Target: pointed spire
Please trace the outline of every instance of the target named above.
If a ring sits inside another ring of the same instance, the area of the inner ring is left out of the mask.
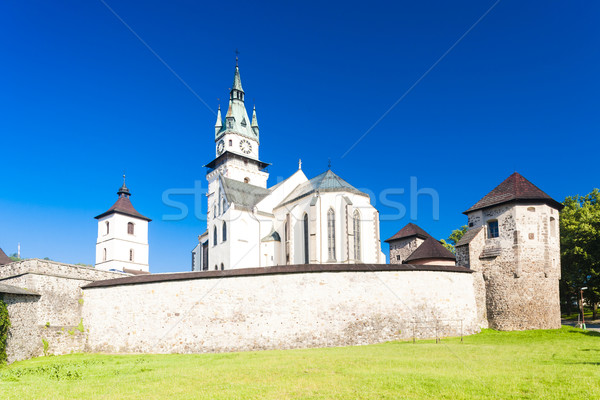
[[[215,125],[215,134],[219,133],[220,132],[223,125],[222,122],[221,109],[219,104],[218,108],[216,124]]]
[[[234,78],[233,86],[232,87],[232,92],[233,90],[237,90],[243,92],[244,92],[242,87],[241,80],[238,63],[238,58],[236,55],[236,64]]]
[[[256,110],[255,105],[253,109],[252,121],[251,126],[254,127],[258,128],[257,118],[256,114]]]
[[[119,189],[117,193],[119,197],[126,197],[128,198],[131,194],[129,190],[126,185],[126,176],[127,175],[123,174],[123,184]]]

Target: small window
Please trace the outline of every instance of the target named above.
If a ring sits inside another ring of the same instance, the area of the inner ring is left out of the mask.
[[[224,265],[225,264],[221,263],[221,270],[224,270]]]
[[[232,140],[231,139],[227,142],[229,143],[229,147],[233,146],[232,145]]]
[[[244,183],[249,183],[250,179],[247,177],[244,178]]]
[[[214,269],[217,270],[218,270],[218,265],[215,264]]]
[[[225,242],[227,241],[227,226],[225,222],[223,223],[222,232],[222,241]]]
[[[401,256],[400,255],[396,255],[396,260],[398,261],[402,261]]]
[[[106,234],[108,235],[110,231],[110,226],[108,220],[106,223]]]
[[[130,249],[129,254],[129,261],[132,262],[134,261],[134,250],[132,249]]]
[[[127,226],[127,230],[128,234],[133,235],[134,235],[134,224],[132,222],[128,222]]]
[[[488,221],[488,237],[491,238],[495,238],[499,237],[498,221],[496,220],[491,220],[493,221]]]
[[[103,250],[103,261],[106,261],[107,259],[107,250],[105,247]]]

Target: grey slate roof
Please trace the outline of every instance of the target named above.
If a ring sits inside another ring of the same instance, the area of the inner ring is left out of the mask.
[[[369,196],[355,188],[330,170],[327,171],[301,184],[290,193],[277,207],[280,207],[301,198],[316,192],[347,192],[365,196]]]
[[[404,262],[409,263],[411,261],[427,259],[438,259],[455,261],[456,260],[455,256],[438,241],[434,237],[428,237]]]
[[[21,295],[25,295],[40,296],[40,295],[34,292],[14,286],[0,283],[0,293],[17,294]]]
[[[467,245],[470,243],[483,228],[482,226],[479,227],[467,230],[455,246],[456,247]]]
[[[4,252],[0,247],[0,265],[4,265],[13,262]]]
[[[251,209],[269,194],[272,192],[268,189],[241,182],[228,178],[222,177],[222,183],[228,203],[233,203],[242,208]]]
[[[261,239],[261,242],[270,242],[274,241],[281,242],[281,239],[279,234],[273,228],[265,237]]]

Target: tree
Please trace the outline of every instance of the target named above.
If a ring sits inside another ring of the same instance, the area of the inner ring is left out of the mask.
[[[455,247],[465,233],[468,229],[468,228],[465,224],[458,229],[453,230],[449,237],[446,240],[442,239],[441,242],[447,249],[453,253],[455,253]]]
[[[597,311],[600,300],[600,192],[597,188],[585,196],[576,195],[567,197],[564,202],[565,206],[560,215],[561,256],[562,274],[560,288],[561,300],[568,313],[572,304],[578,303],[580,311],[583,314],[583,305],[580,298],[581,288],[588,287],[583,293],[584,301],[593,307],[593,318],[597,319]]]
[[[17,253],[14,253],[9,256],[9,257],[13,262],[20,261],[23,259],[19,258]]]

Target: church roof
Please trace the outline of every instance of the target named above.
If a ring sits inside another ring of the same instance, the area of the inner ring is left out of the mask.
[[[266,236],[261,239],[261,242],[272,242],[274,241],[281,242],[281,240],[280,236],[277,231],[273,230],[275,229],[273,227],[272,230]]]
[[[426,239],[431,236],[425,231],[417,225],[412,223],[409,223],[394,235],[384,242],[388,242],[400,239],[416,236],[422,239]]]
[[[99,219],[103,217],[111,214],[116,213],[122,214],[134,217],[148,221],[151,221],[151,219],[140,214],[133,206],[131,202],[128,197],[119,197],[119,198],[110,209],[94,218]]]
[[[243,208],[251,209],[269,194],[272,192],[268,189],[256,186],[231,179],[222,177],[222,183],[226,198],[229,203],[233,203]]]
[[[4,252],[0,247],[0,265],[4,265],[13,262]]]
[[[552,198],[517,172],[515,172],[465,212],[462,214],[467,214],[479,210],[506,203],[511,202],[523,202],[540,201],[556,209],[561,210],[564,206]]]
[[[463,235],[460,240],[456,243],[455,247],[463,246],[469,244],[477,235],[483,228],[483,226],[467,230]]]
[[[330,170],[327,171],[299,185],[276,207],[279,207],[316,192],[348,192],[360,195],[369,196],[355,188]]]
[[[450,260],[455,261],[456,259],[454,254],[453,254],[447,249],[437,240],[430,236],[404,261],[409,264],[411,260],[412,261],[427,259],[439,259]]]

